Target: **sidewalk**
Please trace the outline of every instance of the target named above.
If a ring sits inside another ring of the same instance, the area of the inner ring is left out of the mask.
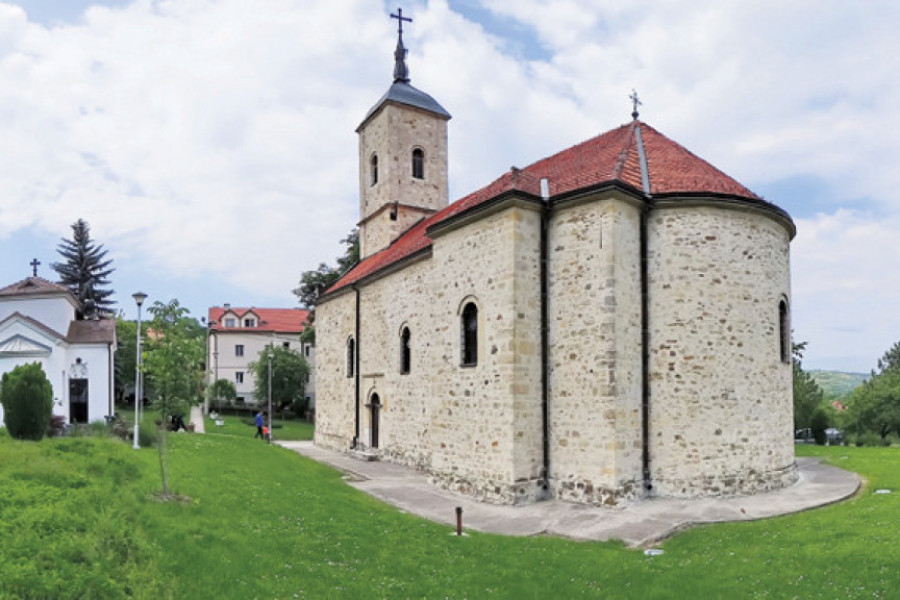
[[[345,472],[350,485],[405,511],[433,521],[455,526],[456,520],[455,507],[463,507],[463,528],[505,535],[526,536],[546,534],[580,540],[622,540],[627,546],[638,547],[651,545],[692,524],[753,520],[797,512],[836,502],[852,496],[860,487],[862,481],[856,474],[823,464],[812,458],[797,458],[800,480],[788,488],[759,495],[720,499],[708,498],[690,500],[657,498],[636,502],[621,508],[604,508],[552,500],[517,506],[487,504],[435,487],[427,482],[426,475],[413,469],[386,462],[357,460],[347,455],[314,446],[312,442],[275,441],[280,445],[307,457]]]

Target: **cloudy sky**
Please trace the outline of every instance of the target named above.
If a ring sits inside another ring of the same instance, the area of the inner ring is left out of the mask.
[[[56,245],[77,218],[86,219],[115,262],[114,287],[127,316],[135,316],[130,294],[140,288],[154,300],[178,299],[200,317],[210,305],[294,306],[298,274],[337,257],[341,239],[356,223],[358,188],[355,126],[390,84],[396,24],[386,16],[398,6],[371,0],[0,0],[0,284],[27,277],[34,256],[43,262],[40,273],[51,279]],[[434,96],[449,112],[451,199],[485,184],[513,165],[521,166],[628,121],[632,88],[642,97],[641,118],[792,214],[800,231],[792,246],[794,337],[809,342],[806,367],[866,371],[900,335],[900,144],[900,3],[895,1],[793,0],[553,0],[436,0],[403,3],[404,12],[415,20],[405,30],[412,84]]]

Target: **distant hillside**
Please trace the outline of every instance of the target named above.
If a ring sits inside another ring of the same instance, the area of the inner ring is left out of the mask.
[[[812,370],[808,372],[822,389],[826,398],[837,397],[842,397],[848,394],[864,380],[871,376],[867,373],[849,373],[836,371],[816,370]]]

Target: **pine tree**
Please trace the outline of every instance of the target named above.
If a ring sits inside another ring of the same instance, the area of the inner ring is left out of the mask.
[[[112,289],[102,289],[109,284],[108,276],[115,270],[108,267],[113,260],[105,258],[107,251],[100,245],[94,243],[90,236],[90,227],[86,221],[80,219],[72,224],[73,240],[63,239],[57,250],[66,261],[51,264],[52,268],[58,273],[61,284],[67,286],[82,306],[81,317],[87,319],[111,313],[108,308],[114,303],[109,298],[113,293]]]

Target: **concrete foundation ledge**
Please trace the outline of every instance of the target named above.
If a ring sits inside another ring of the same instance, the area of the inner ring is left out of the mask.
[[[813,458],[798,458],[796,462],[796,483],[780,489],[759,494],[726,498],[712,497],[695,499],[655,498],[634,501],[616,509],[554,500],[516,505],[488,504],[429,484],[426,475],[411,468],[381,461],[367,462],[356,460],[343,453],[318,447],[311,442],[275,442],[305,456],[353,475],[347,484],[408,512],[454,528],[457,507],[463,508],[463,529],[515,536],[552,535],[587,541],[622,540],[627,546],[638,547],[650,545],[682,529],[696,524],[754,520],[798,512],[838,502],[855,494],[862,482],[858,475],[820,462]]]

